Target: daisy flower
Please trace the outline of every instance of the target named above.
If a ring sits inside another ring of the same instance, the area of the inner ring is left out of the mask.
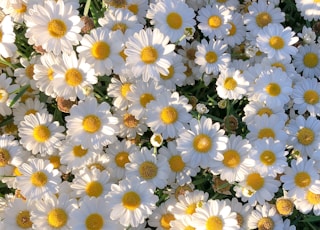
[[[216,162],[214,161],[220,161],[224,158],[220,152],[226,149],[227,145],[227,138],[224,134],[224,130],[220,129],[220,124],[217,122],[213,124],[211,118],[207,118],[203,115],[200,120],[193,118],[190,122],[190,129],[181,130],[179,135],[177,139],[177,150],[181,152],[182,160],[194,168],[199,166],[203,168],[209,167],[213,167]]]
[[[31,220],[34,224],[34,227],[38,229],[46,229],[55,230],[53,229],[67,230],[71,228],[70,221],[70,214],[78,208],[77,202],[75,199],[71,199],[67,194],[61,193],[58,197],[54,195],[47,196],[45,199],[41,199],[35,203],[35,208],[31,212]]]
[[[26,34],[25,35],[30,45],[42,46],[47,52],[52,52],[56,55],[58,55],[62,52],[70,53],[73,49],[73,45],[77,45],[81,37],[79,33],[81,32],[82,23],[78,15],[78,11],[74,9],[70,4],[65,4],[64,1],[45,1],[42,5],[38,4],[34,4],[33,6],[25,16],[25,21],[27,28]]]
[[[130,158],[129,156],[133,154],[135,152],[139,152],[139,150],[137,146],[129,141],[128,141],[124,139],[120,142],[118,140],[111,144],[110,144],[106,150],[106,154],[108,155],[109,159],[108,168],[110,168],[110,176],[116,180],[117,181],[124,179],[125,177],[126,168],[125,167],[127,163],[130,163]]]
[[[297,199],[294,200],[294,204],[296,209],[303,214],[307,214],[311,212],[312,211],[314,215],[319,216],[320,214],[320,193],[315,193],[309,190],[308,190],[303,198]]]
[[[223,161],[218,161],[215,167],[211,167],[210,170],[215,174],[220,174],[220,178],[223,180],[227,180],[230,184],[236,181],[241,181],[245,179],[245,175],[249,173],[248,169],[255,166],[255,161],[248,156],[251,152],[252,146],[247,139],[243,139],[241,136],[237,136],[232,133],[230,137],[228,137],[227,146],[225,150],[221,151],[222,156],[223,154]]]
[[[141,30],[128,38],[128,40],[125,44],[126,48],[124,52],[127,57],[126,60],[126,65],[132,70],[132,74],[137,78],[142,76],[143,81],[147,82],[150,78],[151,79],[158,81],[160,77],[160,74],[166,75],[169,74],[169,68],[173,57],[172,54],[175,48],[175,44],[169,44],[169,37],[160,32],[160,30],[156,28],[152,30],[150,27],[145,30]]]
[[[115,32],[111,32],[107,27],[101,27],[90,30],[90,34],[85,34],[80,41],[80,45],[76,49],[79,54],[79,59],[84,58],[87,63],[93,68],[97,75],[111,75],[114,64],[122,61],[122,59],[119,54],[123,47],[122,41],[119,37],[121,33],[119,31]]]
[[[293,146],[293,147],[301,152],[304,156],[309,155],[311,158],[313,151],[314,151],[320,148],[320,122],[316,117],[310,116],[308,118],[304,118],[301,114],[294,119],[291,119],[289,123],[286,128],[288,135],[289,139],[288,140],[288,144]]]
[[[146,123],[151,129],[154,133],[158,133],[162,135],[164,139],[177,137],[178,132],[186,128],[187,124],[192,118],[191,114],[189,113],[192,107],[188,102],[187,98],[183,96],[179,96],[179,93],[177,92],[172,93],[168,91],[164,91],[162,95],[161,95],[155,100],[150,101],[146,106]]]
[[[295,0],[296,5],[297,9],[301,14],[301,15],[305,20],[310,21],[314,20],[317,21],[320,17],[320,5],[318,1],[310,0]]]
[[[227,199],[225,200],[227,205],[229,205],[231,208],[232,212],[236,212],[237,217],[236,217],[238,224],[239,228],[240,226],[239,230],[246,230],[248,226],[248,218],[251,212],[252,212],[252,206],[251,208],[250,204],[243,204],[235,197],[234,196],[231,200]]]
[[[160,204],[153,212],[149,217],[148,220],[148,225],[155,228],[159,230],[162,230],[171,229],[171,224],[175,219],[174,213],[171,210],[170,212],[170,207],[176,203],[176,199],[172,198],[169,198],[169,199]]]
[[[185,217],[181,219],[176,219],[171,221],[170,224],[171,228],[169,229],[174,230],[188,229],[192,230],[196,228],[192,227],[192,217]]]
[[[223,200],[209,200],[200,207],[196,208],[196,211],[193,216],[192,226],[199,230],[214,229],[224,229],[235,230],[239,228],[236,217],[237,216],[235,212],[232,212],[231,207]]]
[[[84,89],[85,87],[90,86],[97,83],[97,78],[94,71],[91,67],[90,64],[86,63],[84,58],[80,58],[79,61],[75,52],[72,52],[68,55],[67,53],[63,53],[62,56],[63,61],[60,65],[56,64],[52,66],[54,74],[53,77],[53,89],[56,95],[70,100],[74,100],[78,97],[79,99],[84,100],[86,96]]]
[[[22,86],[27,85],[29,84],[31,88],[36,90],[35,80],[33,79],[34,73],[34,65],[40,61],[39,56],[34,56],[30,58],[30,60],[26,58],[20,58],[20,63],[22,66],[22,68],[16,68],[14,71],[14,75],[16,78],[16,83]]]
[[[255,167],[259,168],[259,172],[263,175],[271,176],[275,178],[279,174],[283,174],[284,170],[288,165],[286,155],[289,153],[285,149],[285,144],[277,140],[270,138],[260,139],[254,142],[253,148],[257,151],[252,151],[251,157],[256,163]]]
[[[189,192],[189,191],[182,195],[182,194],[177,197],[177,202],[173,205],[169,207],[169,209],[174,215],[175,219],[180,220],[191,217],[196,212],[196,208],[198,207],[202,207],[202,205],[208,201],[209,194],[201,190],[195,190]]]
[[[8,15],[3,18],[3,19],[0,23],[0,56],[5,57],[3,58],[13,57],[17,50],[17,48],[14,42],[15,42],[15,38],[16,36],[14,32],[14,24],[12,21],[11,17]]]
[[[275,115],[268,116],[265,114],[261,116],[255,116],[253,121],[246,125],[249,131],[249,132],[246,137],[249,141],[255,141],[261,139],[267,138],[271,138],[274,140],[278,140],[284,143],[287,141],[288,137],[287,133],[284,130],[285,125],[285,121],[278,118],[278,117],[279,116]]]
[[[307,27],[304,25],[302,28],[302,32],[297,34],[299,38],[301,38],[303,42],[303,44],[315,44],[316,40],[317,37],[315,32],[311,29],[313,28]]]
[[[224,6],[225,5],[220,5],[220,6],[216,4],[211,5],[207,4],[206,6],[201,8],[198,12],[198,16],[196,18],[199,23],[197,27],[198,27],[201,32],[211,40],[214,39],[220,39],[227,35],[230,29],[231,29],[231,25],[227,22],[231,19],[232,15],[231,11]]]
[[[312,44],[308,45],[303,45],[298,47],[298,51],[293,57],[293,64],[295,67],[297,72],[303,74],[301,75],[308,78],[312,78],[315,77],[320,78],[319,72],[320,70],[320,46],[317,44]]]
[[[231,47],[236,47],[234,46],[239,45],[244,41],[246,34],[246,29],[243,21],[243,17],[240,13],[234,12],[233,13],[231,18],[228,22],[231,26],[232,27],[228,30],[228,34],[227,35],[223,37],[223,41]]]
[[[236,197],[240,197],[242,202],[248,202],[251,206],[255,206],[258,203],[262,205],[267,201],[271,201],[273,199],[281,184],[280,180],[277,180],[270,176],[265,176],[260,173],[258,168],[250,168],[249,173],[246,175],[244,180],[239,182],[233,189],[236,193]]]
[[[179,41],[184,34],[184,30],[187,28],[193,28],[196,22],[194,21],[195,14],[194,10],[189,7],[184,1],[178,1],[162,0],[154,3],[151,3],[147,12],[146,18],[151,19],[150,22],[154,27],[159,29],[162,33],[168,35],[169,39],[170,39],[171,43],[179,42],[180,45],[184,45],[186,42],[185,40]]]
[[[71,186],[70,186],[73,191],[73,192],[72,196],[76,198],[81,200],[82,199],[86,196],[93,197],[102,197],[104,198],[110,190],[110,186],[111,186],[109,182],[110,177],[109,173],[105,170],[101,171],[100,170],[96,168],[90,169],[86,167],[81,169],[76,173],[75,172],[75,177],[72,182]]]
[[[177,151],[176,145],[177,146],[175,141],[172,141],[167,143],[167,147],[163,146],[158,150],[160,155],[164,155],[167,159],[171,170],[169,176],[168,180],[168,184],[170,184],[174,182],[178,183],[179,185],[183,185],[189,183],[191,183],[191,177],[193,177],[200,171],[200,167],[193,167],[187,163],[182,159],[181,152]]]
[[[285,28],[280,24],[275,24],[271,23],[273,24],[269,24],[257,33],[256,43],[259,49],[263,52],[267,54],[269,59],[291,59],[291,55],[295,55],[299,49],[293,46],[297,41],[298,43],[299,38],[293,35],[295,34],[289,26]]]
[[[261,0],[263,1],[251,2],[248,8],[248,12],[244,16],[244,23],[246,24],[246,28],[250,31],[251,34],[255,36],[261,29],[267,26],[271,23],[281,23],[285,21],[285,15],[278,6],[276,8],[274,4],[270,4],[265,0]]]
[[[257,205],[248,218],[248,225],[249,229],[268,229],[279,230],[283,230],[284,224],[280,214],[278,214],[276,209],[274,205],[267,203],[266,202],[263,206],[259,205]]]
[[[85,148],[90,148],[91,146],[95,149],[98,149],[115,141],[116,137],[115,135],[118,131],[118,119],[111,114],[110,110],[110,106],[105,101],[99,104],[95,98],[91,97],[83,101],[79,102],[79,104],[74,106],[70,109],[70,115],[66,117],[67,136],[70,137],[73,142],[80,144]]]
[[[59,125],[58,121],[53,121],[53,116],[48,113],[40,113],[36,112],[38,113],[32,114],[32,113],[24,117],[24,120],[20,122],[19,132],[18,134],[20,138],[20,142],[27,150],[31,151],[34,155],[38,153],[43,154],[49,154],[61,146],[61,142],[66,136],[62,133],[66,130],[64,127]]]
[[[196,57],[195,54],[197,51],[197,47],[200,43],[199,41],[195,40],[194,39],[191,43],[187,42],[184,46],[180,47],[179,48],[177,52],[179,54],[182,56],[182,61],[187,64],[191,67],[196,66],[195,62],[194,61]]]
[[[146,118],[145,114],[146,112],[146,107],[148,103],[154,100],[155,100],[162,95],[165,89],[164,87],[160,85],[155,81],[151,81],[145,82],[141,80],[139,80],[130,86],[130,92],[129,90],[126,96],[126,97],[130,102],[131,103],[128,109],[128,112],[132,114],[138,119]]]
[[[158,201],[158,197],[155,195],[153,190],[150,186],[150,184],[145,181],[140,181],[138,177],[133,177],[128,180],[122,180],[117,184],[111,184],[111,190],[107,196],[108,204],[107,209],[111,210],[110,218],[113,220],[118,220],[122,225],[126,227],[130,226],[132,227],[136,227],[140,224],[144,223],[145,219],[151,215],[153,210],[157,208],[156,203]]]
[[[298,114],[304,115],[303,114],[307,111],[309,112],[311,116],[313,116],[320,115],[320,83],[314,78],[308,79],[310,78],[303,78],[294,85],[293,90],[292,96],[294,104],[293,105],[294,110],[298,110]]]
[[[31,213],[34,209],[34,202],[26,201],[20,198],[16,198],[9,202],[9,203],[4,212],[4,221],[3,219],[5,229],[19,230],[23,229],[28,230],[32,230],[34,225],[31,219]]]
[[[264,57],[261,61],[261,65],[266,69],[274,68],[278,68],[287,74],[292,80],[294,82],[300,79],[302,77],[297,73],[296,69],[292,63],[293,62],[289,59],[283,59],[279,60],[275,59],[269,59],[268,57]]]
[[[291,166],[288,166],[285,168],[284,175],[281,176],[280,179],[283,183],[283,188],[288,191],[288,197],[295,197],[298,199],[304,198],[307,192],[310,191],[316,194],[320,194],[320,184],[319,175],[317,171],[314,166],[314,161],[310,159],[303,158],[299,158],[291,161]]]
[[[282,189],[283,195],[283,196],[276,198],[275,206],[278,213],[283,216],[286,217],[292,215],[295,207],[294,206],[294,202],[295,198],[288,197],[287,191],[286,191]]]
[[[13,83],[12,82],[12,78],[7,76],[4,72],[0,76],[0,115],[5,116],[10,115],[12,112],[11,108],[9,106],[10,102],[15,96],[15,92],[20,88],[17,84]]]
[[[101,172],[105,170],[107,170],[111,177],[110,168],[108,168],[109,161],[109,157],[107,155],[103,150],[102,152],[96,153],[93,154],[86,162],[84,166],[91,170],[95,168],[100,170]],[[81,168],[80,166],[79,168]],[[110,180],[111,182],[111,179]]]
[[[104,198],[100,197],[96,198],[97,197],[85,197],[79,204],[79,208],[74,210],[70,214],[70,225],[72,229],[82,229],[93,230],[97,229],[104,230],[114,229],[115,230],[120,230],[124,228],[117,222],[110,219],[110,209],[108,208],[108,204]]]
[[[220,40],[214,41],[216,40],[210,40],[209,44],[206,39],[202,39],[200,44],[197,46],[197,50],[195,54],[195,63],[200,66],[200,73],[212,74],[217,75],[221,69],[225,68],[228,64],[230,62],[231,58],[229,53],[225,52],[227,49],[227,44]]]
[[[249,86],[249,82],[245,80],[240,71],[233,68],[227,68],[221,70],[217,80],[216,83],[216,88],[218,96],[223,99],[229,99],[233,100],[242,99],[242,97],[246,94],[248,86]]]
[[[146,181],[150,184],[153,189],[158,188],[162,189],[166,186],[170,171],[168,161],[166,157],[160,154],[156,155],[152,154],[151,150],[147,149],[147,147],[142,147],[140,151],[134,152],[128,156],[129,162],[125,166],[126,170],[125,174],[127,178],[136,177],[140,178]]]
[[[263,71],[253,87],[254,87],[254,91],[251,96],[249,96],[248,100],[256,100],[264,102],[268,106],[273,107],[277,107],[282,106],[287,103],[291,99],[289,97],[292,93],[292,81],[285,72],[277,68],[273,68],[268,71]]]
[[[23,196],[30,200],[36,200],[48,195],[52,194],[56,194],[58,191],[58,186],[61,182],[61,173],[56,169],[54,167],[49,161],[35,158],[29,158],[27,162],[24,163],[20,166],[18,168],[22,175],[17,177],[16,176],[17,187],[21,192]]]
[[[9,15],[12,17],[13,21],[19,23],[23,23],[24,19],[24,16],[28,10],[31,5],[35,3],[33,1],[21,0],[17,0],[15,1],[9,1],[9,5],[7,7],[3,8],[3,12],[7,15]]]

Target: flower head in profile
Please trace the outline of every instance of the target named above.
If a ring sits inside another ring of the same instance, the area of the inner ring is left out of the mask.
[[[14,42],[15,42],[16,35],[13,30],[14,30],[14,25],[10,16],[8,14],[0,23],[0,56],[6,58],[14,56],[14,55],[17,50],[17,48]]]

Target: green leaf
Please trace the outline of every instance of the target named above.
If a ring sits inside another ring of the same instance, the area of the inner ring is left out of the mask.
[[[27,90],[28,89],[30,85],[26,85],[22,87],[18,90],[18,94],[14,97],[9,106],[12,107],[23,95]]]

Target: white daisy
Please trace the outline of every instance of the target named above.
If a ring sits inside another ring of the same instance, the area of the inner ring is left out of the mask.
[[[187,98],[183,96],[179,96],[178,92],[172,93],[168,91],[164,91],[162,95],[161,95],[155,100],[150,101],[146,106],[146,123],[151,129],[155,133],[160,133],[164,139],[178,137],[178,132],[186,128],[187,124],[192,118],[191,114],[189,113],[192,107],[188,102]]]
[[[298,37],[302,39],[303,44],[315,44],[316,40],[317,37],[315,32],[313,31],[311,27],[308,27],[304,25],[302,28],[302,29],[301,33],[297,33]]]
[[[109,192],[107,199],[109,203],[108,206],[111,211],[110,218],[113,220],[118,220],[122,225],[126,227],[130,226],[132,227],[136,227],[144,222],[146,218],[152,214],[152,212],[156,207],[156,202],[158,201],[158,197],[155,195],[153,190],[150,186],[150,184],[145,181],[141,181],[136,177],[134,177],[129,180],[122,180],[117,184],[112,184],[111,188],[111,192]]]
[[[18,168],[22,175],[17,177],[16,176],[17,187],[21,192],[23,196],[30,200],[36,200],[51,194],[56,194],[58,191],[58,186],[61,182],[61,173],[56,169],[54,167],[49,161],[35,158],[29,158],[27,162],[24,163],[20,166]]]
[[[196,23],[194,19],[195,15],[194,10],[189,7],[184,1],[178,1],[163,0],[153,3],[151,3],[147,12],[146,18],[151,19],[150,22],[154,27],[159,29],[162,33],[168,35],[172,43],[180,42],[179,45],[183,45],[187,42],[184,40],[180,41],[180,37],[181,38],[184,34],[185,28],[193,28]]]
[[[146,181],[150,184],[153,189],[158,188],[163,189],[167,184],[170,171],[168,160],[165,156],[160,154],[156,155],[152,154],[151,150],[147,149],[147,147],[142,147],[140,151],[134,152],[128,156],[129,162],[125,166],[126,170],[125,174],[127,178],[136,177],[140,178],[140,180]]]
[[[172,198],[169,198],[169,199],[160,204],[153,212],[149,217],[148,220],[148,225],[159,230],[162,230],[171,229],[171,224],[175,219],[174,213],[171,210],[170,212],[170,207],[176,203],[176,199]]]
[[[309,214],[311,211],[315,214],[313,215],[319,216],[320,214],[320,193],[315,193],[308,190],[303,198],[297,199],[294,200],[294,205],[297,210],[303,214]]]
[[[143,81],[147,82],[150,79],[157,80],[160,78],[160,74],[167,75],[169,72],[168,67],[169,69],[172,58],[172,53],[175,47],[175,44],[169,44],[169,37],[161,33],[158,28],[152,29],[148,28],[145,30],[141,30],[128,38],[128,40],[125,44],[126,48],[124,52],[127,57],[126,60],[126,65],[132,70],[132,74],[137,78],[142,76]]]
[[[93,147],[95,149],[100,149],[101,147],[111,143],[115,141],[116,137],[115,135],[118,130],[117,123],[118,125],[118,119],[111,114],[110,110],[110,106],[105,101],[99,104],[95,98],[89,97],[85,101],[81,101],[78,105],[74,105],[70,110],[70,115],[65,118],[66,122],[67,132],[67,136],[70,137],[73,142],[80,144],[85,148]]]
[[[5,57],[3,58],[13,57],[15,53],[17,50],[17,48],[14,42],[15,42],[16,35],[14,32],[14,25],[10,16],[8,15],[3,18],[3,19],[0,23],[0,56]]]
[[[90,34],[85,34],[80,41],[80,45],[76,49],[79,54],[79,58],[84,58],[87,63],[93,68],[97,75],[110,75],[115,64],[115,63],[123,61],[119,54],[121,51],[123,46],[122,41],[119,37],[121,33],[119,31],[115,32],[111,32],[107,27],[101,27],[90,30]]]
[[[298,51],[296,47],[292,46],[297,42],[298,42],[299,38],[293,35],[295,34],[289,26],[285,28],[280,24],[269,24],[257,33],[256,44],[261,51],[267,54],[270,59],[274,58],[277,59],[291,59],[291,55],[295,55]]]
[[[317,21],[320,17],[320,5],[318,1],[312,0],[295,0],[296,5],[297,9],[301,14],[305,20],[310,21],[314,20]]]
[[[20,122],[19,132],[20,142],[27,150],[32,151],[32,154],[38,154],[36,153],[45,154],[49,154],[53,152],[62,145],[61,141],[66,137],[63,133],[66,129],[64,127],[59,125],[58,121],[53,121],[53,116],[48,113],[40,113],[36,112],[38,113],[28,115],[24,117],[24,120]]]
[[[227,35],[223,37],[223,41],[229,45],[231,47],[236,47],[234,46],[239,45],[244,41],[246,34],[246,29],[243,21],[243,17],[240,13],[234,12],[233,11],[231,19],[227,22],[231,25],[231,27],[228,31],[228,33]]]
[[[199,166],[203,168],[210,167],[214,166],[215,161],[220,161],[224,158],[220,152],[226,149],[227,138],[224,134],[224,130],[220,129],[220,124],[217,122],[213,124],[211,118],[207,118],[203,115],[200,120],[195,119],[193,118],[190,122],[190,129],[181,130],[179,135],[177,139],[177,150],[181,152],[182,159],[192,167],[197,167]]]
[[[22,86],[29,85],[33,89],[37,89],[35,84],[35,80],[33,79],[34,73],[34,66],[35,64],[40,62],[39,56],[34,56],[30,58],[30,60],[26,58],[20,58],[20,64],[23,66],[20,68],[16,68],[14,71],[14,75],[16,78],[16,83]]]
[[[236,212],[237,217],[236,217],[238,224],[239,228],[240,226],[239,230],[246,230],[248,226],[248,218],[253,208],[247,203],[248,204],[243,204],[235,197],[234,197],[230,200],[226,199],[226,204],[230,206],[232,211],[232,212]]]
[[[82,23],[78,15],[78,11],[74,9],[71,5],[63,3],[65,1],[45,1],[43,5],[37,4],[33,5],[33,6],[25,16],[25,21],[27,28],[27,30],[25,35],[28,39],[28,43],[31,45],[42,46],[46,51],[51,52],[51,51],[56,55],[58,55],[62,52],[70,53],[73,49],[73,45],[78,45],[80,38],[80,34]]]
[[[19,86],[13,82],[12,78],[7,76],[4,72],[0,76],[0,115],[4,116],[9,115],[13,112],[9,106],[11,101],[15,96],[16,95],[15,93],[19,88]]]
[[[216,40],[210,40],[209,44],[206,39],[202,39],[200,44],[197,46],[197,50],[195,54],[195,63],[199,65],[200,67],[200,73],[212,74],[217,75],[221,69],[225,68],[228,64],[230,62],[231,58],[229,53],[225,52],[227,49],[227,44],[220,40],[214,41]]]

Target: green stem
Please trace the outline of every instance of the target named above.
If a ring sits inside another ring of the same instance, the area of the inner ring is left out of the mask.
[[[91,0],[87,0],[85,6],[83,14],[84,16],[88,16],[89,8],[90,8]]]

